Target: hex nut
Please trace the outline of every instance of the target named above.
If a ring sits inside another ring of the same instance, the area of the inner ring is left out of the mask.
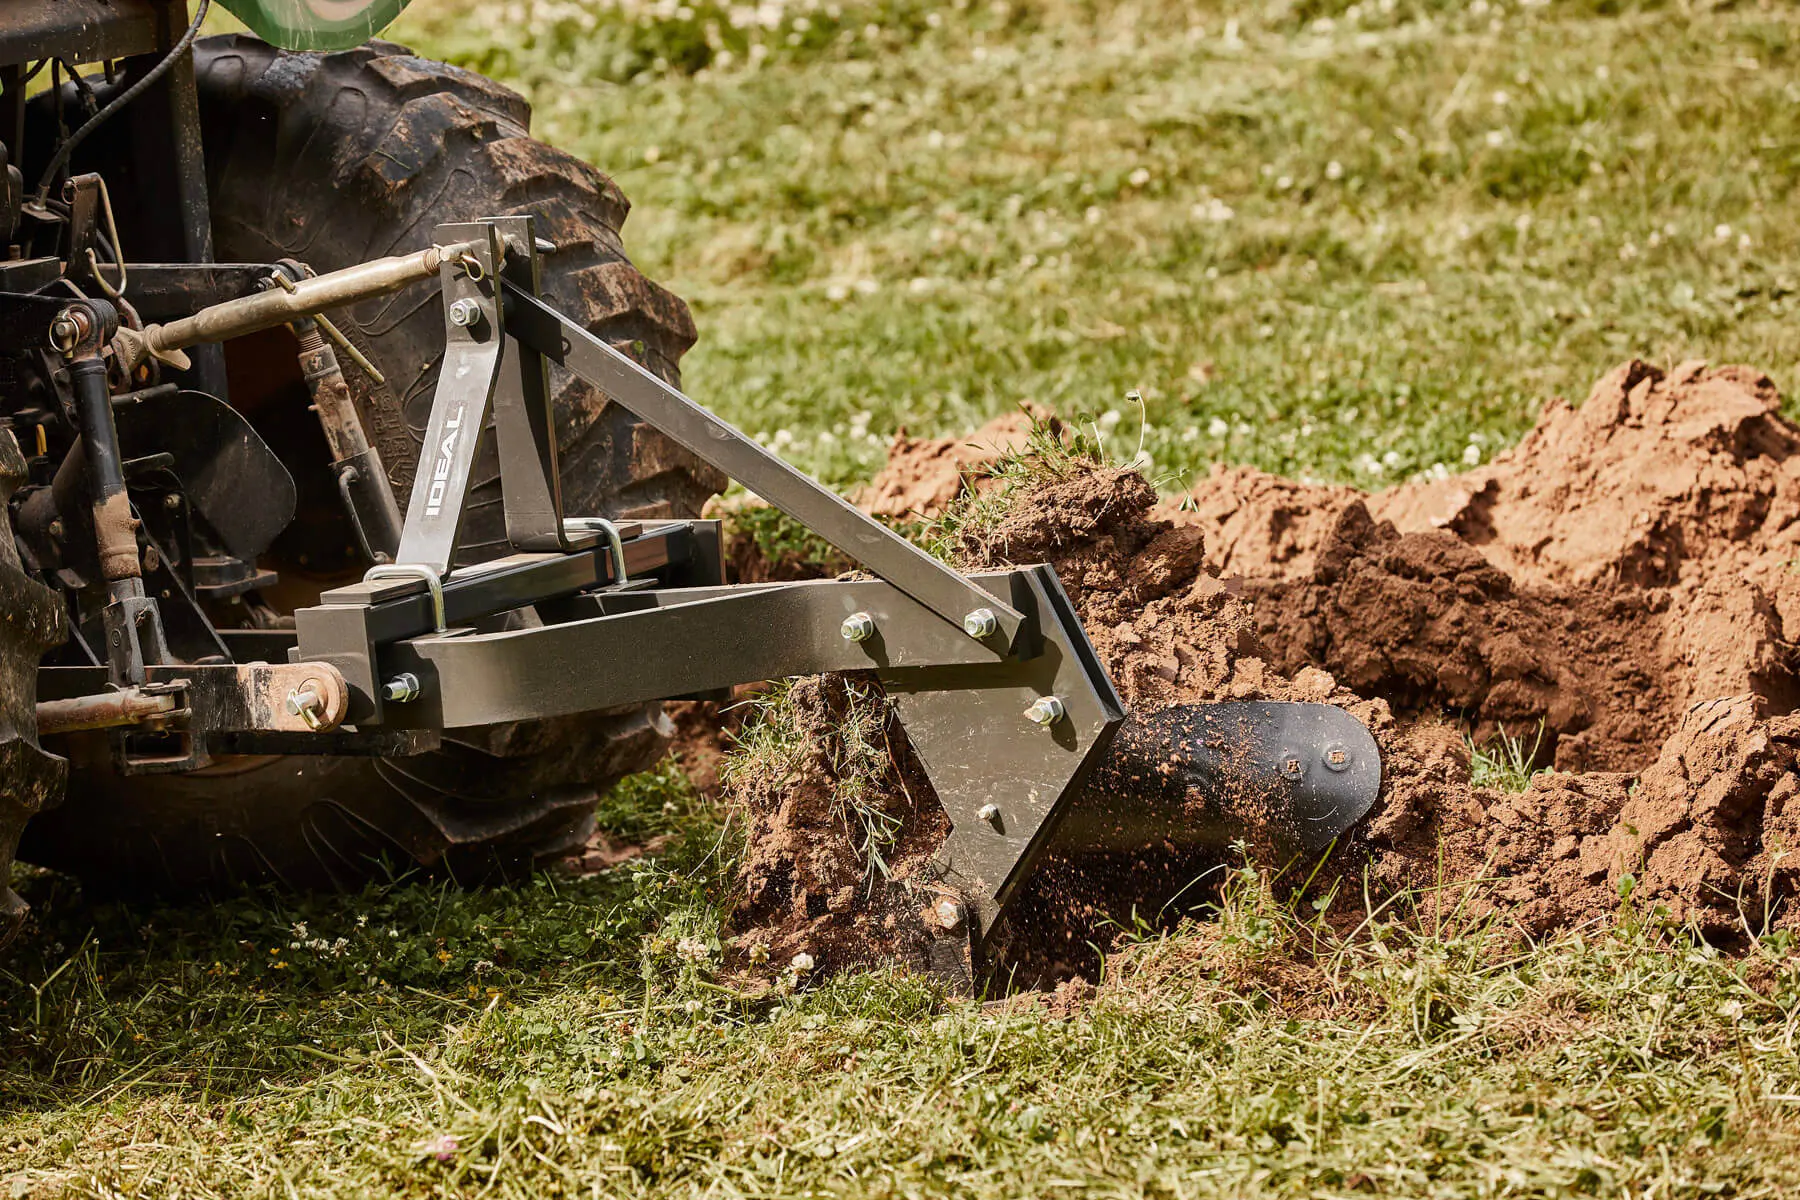
[[[472,328],[482,320],[482,313],[480,305],[472,299],[464,298],[455,301],[451,304],[448,313],[451,323],[461,328]]]
[[[963,619],[963,627],[968,636],[977,639],[984,639],[993,635],[998,629],[997,617],[990,608],[982,607],[969,612]]]
[[[421,685],[417,676],[410,672],[403,672],[385,681],[383,691],[384,699],[389,702],[405,704],[417,699],[421,692]]]
[[[859,643],[869,640],[876,634],[876,625],[873,618],[866,612],[858,611],[845,618],[840,628],[841,635],[846,640]]]
[[[1048,727],[1063,719],[1066,714],[1066,710],[1061,698],[1050,694],[1034,701],[1024,714],[1027,719],[1037,724]]]

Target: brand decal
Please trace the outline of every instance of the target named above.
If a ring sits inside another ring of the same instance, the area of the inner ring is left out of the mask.
[[[459,405],[454,414],[446,420],[438,448],[438,456],[432,473],[426,508],[426,517],[434,517],[439,515],[447,489],[453,459],[466,405]]]

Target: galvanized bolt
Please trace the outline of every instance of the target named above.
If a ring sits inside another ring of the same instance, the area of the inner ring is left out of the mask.
[[[385,701],[396,703],[408,703],[414,700],[420,695],[421,687],[419,679],[412,672],[403,672],[385,681],[383,692]]]
[[[954,930],[961,924],[963,917],[961,906],[951,899],[943,899],[938,902],[934,909],[935,915],[940,925],[947,930]]]
[[[1342,772],[1348,769],[1351,764],[1351,755],[1348,749],[1340,743],[1332,743],[1326,747],[1322,755],[1322,760],[1327,768],[1334,772]]]
[[[845,618],[840,628],[841,635],[846,640],[858,643],[866,641],[876,634],[876,626],[873,618],[866,612],[858,611]]]
[[[179,510],[183,501],[178,493],[170,493],[165,496],[164,502],[164,506],[171,511]]]
[[[323,710],[323,701],[317,680],[306,680],[298,687],[292,690],[286,698],[286,709],[289,715],[300,717],[308,726],[315,729],[319,727]]]
[[[1035,700],[1024,714],[1027,719],[1040,725],[1048,727],[1063,719],[1066,713],[1065,707],[1060,697],[1049,695]]]
[[[997,822],[999,815],[999,810],[997,804],[989,803],[982,806],[977,812],[978,819],[991,823]]]
[[[980,607],[966,614],[963,620],[963,628],[970,638],[984,639],[994,634],[998,628],[997,616],[988,608]]]
[[[454,301],[449,308],[449,318],[452,324],[464,328],[471,328],[478,324],[482,318],[481,306],[474,300],[465,298]]]

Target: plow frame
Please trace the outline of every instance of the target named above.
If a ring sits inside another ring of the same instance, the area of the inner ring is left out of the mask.
[[[395,562],[297,612],[293,662],[317,664],[344,682],[344,725],[391,744],[397,735],[544,717],[646,701],[719,695],[733,685],[804,674],[871,670],[881,680],[952,824],[931,881],[955,897],[941,924],[968,941],[973,958],[1125,717],[1124,709],[1051,568],[1043,565],[968,577],[941,563],[794,468],[536,297],[538,243],[528,217],[509,217],[438,228],[436,242],[465,248],[438,266],[446,316],[446,354]],[[563,367],[838,548],[874,578],[744,585],[724,583],[715,522],[641,522],[565,516],[558,486],[548,370]],[[456,565],[458,533],[480,431],[492,422],[508,533],[519,554],[475,566]],[[495,617],[531,610],[523,628],[495,628]]]

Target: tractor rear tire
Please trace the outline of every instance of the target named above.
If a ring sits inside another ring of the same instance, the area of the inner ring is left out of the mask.
[[[632,267],[618,237],[629,204],[612,181],[584,163],[528,136],[529,105],[499,84],[382,41],[332,55],[287,53],[245,36],[202,40],[195,50],[217,256],[222,262],[297,259],[321,272],[426,246],[436,224],[519,212],[536,215],[538,236],[555,244],[543,261],[545,298],[670,382],[695,333],[685,304]],[[28,826],[22,857],[80,875],[93,889],[116,893],[166,892],[262,880],[299,888],[348,888],[410,863],[446,868],[461,881],[514,875],[579,847],[591,833],[598,792],[623,776],[654,764],[673,732],[659,705],[449,733],[440,751],[399,759],[304,757],[224,760],[203,772],[123,778],[111,772],[99,738],[70,750],[78,776],[65,806]],[[557,371],[554,380],[564,497],[570,513],[631,517],[693,517],[726,480],[580,381]],[[387,377],[380,386],[347,361],[344,369],[371,439],[382,453],[403,506],[415,471],[443,347],[443,311],[436,285],[422,285],[336,313],[347,335]],[[323,447],[297,375],[260,378],[258,363],[290,361],[292,349],[267,343],[227,346],[233,399],[292,468],[301,491],[299,519],[270,552],[283,577],[319,589],[361,573],[340,515],[330,489]],[[506,552],[492,447],[476,467],[459,562]],[[309,603],[302,590],[277,607]]]

